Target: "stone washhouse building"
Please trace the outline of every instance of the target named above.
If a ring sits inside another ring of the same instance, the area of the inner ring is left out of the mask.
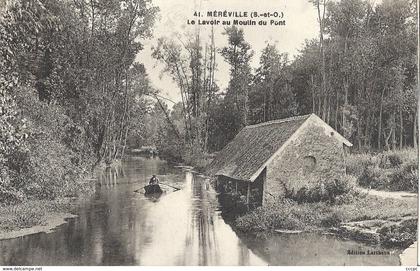
[[[206,170],[208,175],[216,177],[218,190],[222,192],[230,192],[242,195],[248,203],[252,202],[264,205],[284,196],[287,191],[297,191],[304,187],[309,188],[325,180],[339,179],[345,175],[345,148],[353,145],[315,114],[306,115],[271,121],[244,127],[232,141],[222,150],[218,154]]]

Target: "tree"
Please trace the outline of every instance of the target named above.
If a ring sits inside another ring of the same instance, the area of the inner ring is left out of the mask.
[[[138,114],[143,106],[139,97],[150,90],[143,65],[134,64],[135,55],[142,49],[141,39],[149,36],[157,9],[146,0],[121,1],[117,0],[101,1],[76,0],[72,1],[51,0],[47,1],[9,1],[2,11],[0,25],[1,65],[0,88],[1,92],[0,139],[1,193],[9,193],[0,200],[18,199],[23,197],[50,198],[73,193],[82,186],[79,182],[91,167],[103,162],[110,163],[124,155],[127,136],[142,114]]]
[[[297,114],[297,108],[294,95],[292,91],[291,78],[287,54],[280,54],[274,44],[273,45],[268,44],[263,50],[260,59],[260,65],[256,70],[253,80],[250,95],[250,108],[253,123],[257,123],[275,119],[283,118]]]
[[[253,53],[249,44],[245,40],[243,30],[233,26],[225,29],[224,35],[226,35],[228,39],[228,46],[222,48],[220,52],[224,59],[230,66],[230,80],[225,99],[227,104],[226,109],[230,111],[232,117],[238,120],[233,122],[235,125],[232,130],[232,134],[229,138],[235,135],[240,129],[248,124],[249,104],[249,90],[252,77],[250,63]]]
[[[160,61],[164,66],[163,72],[169,75],[177,84],[180,90],[181,98],[181,109],[184,127],[183,140],[179,144],[184,145],[188,152],[192,152],[196,151],[201,152],[207,151],[208,135],[208,119],[213,97],[217,87],[214,77],[216,66],[214,36],[213,31],[209,43],[202,44],[199,31],[193,34],[188,34],[182,37],[179,36],[177,40],[162,37],[158,40],[158,44],[153,48],[153,57]]]
[[[318,16],[319,28],[319,47],[321,58],[321,78],[322,76],[321,85],[321,91],[320,102],[322,99],[322,119],[327,120],[327,105],[329,94],[327,91],[327,85],[326,66],[325,45],[324,38],[325,26],[325,22],[326,8],[328,4],[328,0],[309,0],[316,7]],[[321,114],[321,111],[318,113]]]

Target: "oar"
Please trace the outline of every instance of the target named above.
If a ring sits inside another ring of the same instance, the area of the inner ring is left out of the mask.
[[[175,191],[181,190],[180,189],[180,188],[169,185],[168,184],[159,182],[158,184],[162,184],[170,187],[175,189]]]

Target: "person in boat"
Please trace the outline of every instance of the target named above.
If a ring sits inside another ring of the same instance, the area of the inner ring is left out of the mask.
[[[149,185],[155,185],[159,184],[159,180],[156,175],[152,175],[152,177],[149,182]]]

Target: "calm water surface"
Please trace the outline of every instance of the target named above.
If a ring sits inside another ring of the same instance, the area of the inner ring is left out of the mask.
[[[132,157],[123,163],[122,169],[118,172],[107,172],[99,178],[101,183],[92,198],[78,208],[78,217],[59,227],[52,233],[41,233],[14,239],[0,241],[0,265],[399,265],[398,255],[401,251],[390,251],[392,255],[382,256],[347,256],[347,250],[367,251],[380,249],[355,242],[341,240],[336,237],[316,234],[283,235],[277,234],[267,238],[238,236],[222,218],[216,195],[201,178],[190,172],[172,167],[158,158]],[[168,175],[165,181],[184,188],[178,191],[165,194],[158,199],[148,198],[134,191],[142,187],[151,174]]]

